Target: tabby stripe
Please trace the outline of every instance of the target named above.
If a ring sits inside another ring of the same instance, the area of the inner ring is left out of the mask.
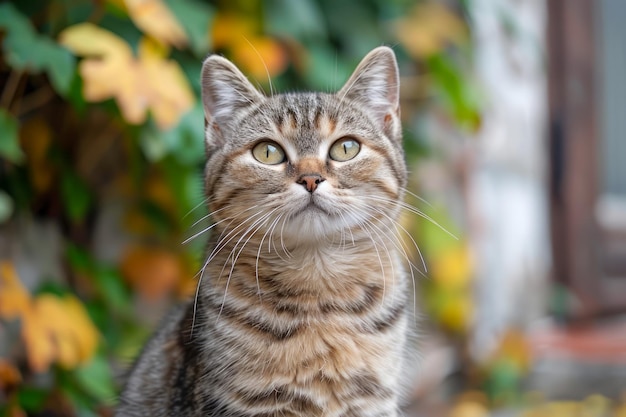
[[[390,154],[385,147],[379,146],[368,142],[368,146],[374,150],[384,156],[387,161],[387,164],[391,169],[396,180],[400,185],[404,183],[405,178],[399,170],[399,169],[394,162],[396,162],[392,158]]]
[[[178,368],[177,373],[173,370],[169,373],[175,373],[175,382],[170,385],[172,390],[170,405],[172,412],[187,410],[196,408],[196,399],[194,393],[194,388],[198,379],[198,375],[201,368],[198,362],[200,356],[201,350],[197,339],[192,338],[193,312],[192,306],[189,306],[186,311],[181,324],[182,331],[178,333],[178,337],[177,346],[172,348],[178,349],[182,351],[182,363]],[[176,364],[175,360],[172,365]]]
[[[299,413],[308,413],[311,415],[317,415],[323,411],[312,399],[304,395],[296,393],[290,391],[287,386],[284,386],[262,392],[236,392],[236,401],[248,408],[255,408],[259,407],[264,408],[270,407],[281,408],[287,407]]]
[[[383,385],[375,375],[367,374],[363,375],[357,375],[350,380],[353,389],[352,395],[360,397],[375,397],[379,399],[387,399],[393,397],[394,393],[389,389]]]
[[[382,287],[370,285],[365,288],[365,292],[362,298],[354,304],[350,304],[346,306],[335,303],[325,303],[320,306],[321,311],[324,313],[350,313],[361,314],[367,311],[372,307],[381,299],[383,291]]]
[[[291,127],[293,130],[297,129],[299,122],[299,118],[297,113],[291,108],[287,108],[287,113],[290,119]]]
[[[370,334],[375,333],[380,333],[385,331],[389,329],[395,325],[403,315],[405,311],[406,307],[404,304],[400,304],[392,309],[388,314],[381,318],[376,319],[364,326],[362,330]]]
[[[239,324],[256,331],[256,333],[269,337],[276,341],[284,341],[296,336],[303,330],[304,326],[300,324],[283,328],[279,328],[269,323],[262,320],[258,317],[251,317],[244,311],[238,310],[224,302],[224,306],[213,306],[218,311],[222,310],[220,317],[229,320],[231,324]]]

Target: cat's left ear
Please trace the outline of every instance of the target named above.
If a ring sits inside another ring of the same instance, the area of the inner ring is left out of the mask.
[[[393,129],[399,116],[399,77],[398,68],[394,52],[388,47],[383,46],[375,49],[365,56],[344,86],[337,94],[341,98],[347,98],[355,101],[366,108],[373,115],[384,131],[388,132]]]
[[[263,95],[256,89],[235,65],[228,60],[218,55],[211,55],[204,61],[201,74],[202,99],[206,121],[219,129],[227,125],[240,110],[263,99]]]

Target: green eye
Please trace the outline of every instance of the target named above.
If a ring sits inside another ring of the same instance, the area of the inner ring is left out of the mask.
[[[360,149],[360,144],[356,140],[349,138],[342,138],[335,142],[331,147],[329,152],[329,156],[334,160],[340,162],[344,162],[352,159],[359,153]]]
[[[281,163],[285,161],[285,154],[281,147],[275,143],[266,141],[258,144],[252,149],[252,153],[255,159],[260,162],[264,164],[271,165],[276,165]]]

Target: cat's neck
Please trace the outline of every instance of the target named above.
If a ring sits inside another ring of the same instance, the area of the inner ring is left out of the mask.
[[[278,277],[274,280],[279,285],[291,288],[305,288],[311,291],[319,291],[320,295],[328,291],[332,293],[345,290],[351,290],[355,287],[376,286],[394,287],[402,271],[402,265],[396,250],[398,244],[394,237],[390,236],[374,239],[366,235],[347,235],[319,240],[293,239],[283,238],[242,240],[234,239],[227,243],[216,239],[210,246],[210,253],[214,252],[207,267],[208,272],[217,279],[244,280],[248,279],[254,281],[267,276]]]

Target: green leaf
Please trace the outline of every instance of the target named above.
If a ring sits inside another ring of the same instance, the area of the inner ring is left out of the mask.
[[[331,91],[337,91],[348,78],[353,69],[352,64],[348,65],[339,55],[335,49],[325,44],[311,45],[308,49],[311,56],[306,75],[309,84],[314,90]]]
[[[174,14],[178,21],[183,23],[183,27],[190,40],[191,48],[195,55],[203,57],[208,53],[210,46],[209,41],[208,30],[214,16],[214,11],[209,5],[193,0],[178,1],[170,0],[166,1],[168,7]]]
[[[265,19],[266,28],[279,28],[282,34],[288,33],[297,39],[307,39],[324,38],[327,32],[326,24],[319,6],[318,2],[310,0],[271,0],[264,3]]]
[[[194,166],[203,162],[206,159],[204,141],[204,115],[202,105],[198,102],[193,109],[185,114],[177,125],[172,129],[163,133],[163,139],[166,146],[169,151],[181,164],[189,166]]]
[[[68,50],[62,47],[49,38],[37,33],[28,18],[23,15],[10,3],[1,3],[0,8],[0,29],[4,29],[6,33],[3,42],[3,47],[7,63],[14,69],[35,73],[45,71],[48,75],[53,86],[58,93],[65,95],[69,90],[75,70],[75,58]]]
[[[433,56],[426,61],[426,65],[433,81],[433,88],[441,100],[444,107],[459,125],[470,130],[475,130],[480,126],[479,95],[472,88],[472,84],[466,77],[463,70],[458,63],[449,57],[441,54],[438,54]]]
[[[70,219],[75,222],[81,222],[85,217],[92,204],[92,196],[88,187],[78,175],[69,169],[66,169],[61,180],[61,192],[67,213]]]
[[[5,110],[0,108],[0,157],[4,158],[14,163],[21,163],[24,157],[19,145],[18,124],[17,120]]]
[[[168,151],[167,147],[162,134],[158,129],[148,127],[143,129],[139,138],[139,143],[144,155],[149,162],[157,162],[163,159],[167,155]]]
[[[128,291],[123,282],[122,278],[118,272],[114,269],[101,266],[98,268],[93,277],[97,283],[100,292],[103,298],[105,303],[109,306],[110,310],[118,312],[128,310],[130,303],[130,297]]]
[[[11,196],[2,190],[0,190],[0,224],[1,224],[8,220],[11,216],[13,212],[14,208],[14,204]]]
[[[181,164],[187,166],[195,166],[201,163],[205,160],[204,136],[204,114],[201,104],[197,103],[195,107],[184,115],[176,126],[169,130],[164,132],[160,130],[153,125],[147,127],[142,130],[139,141],[142,150],[146,158],[151,162],[159,162],[168,156],[172,156]]]
[[[119,273],[114,269],[97,262],[88,251],[73,244],[68,244],[66,253],[67,259],[71,267],[75,270],[86,274],[93,279],[98,289],[103,301],[110,310],[122,311],[127,310],[130,303],[130,297],[128,292]]]
[[[101,403],[108,405],[112,405],[115,403],[116,391],[110,365],[107,360],[103,355],[97,355],[87,364],[78,368],[74,371],[77,381],[83,390]]]
[[[93,261],[90,256],[88,252],[74,244],[69,243],[67,246],[66,254],[68,262],[72,268],[80,272],[87,273],[93,273],[95,266]]]
[[[18,393],[18,402],[21,407],[26,411],[31,412],[35,412],[40,411],[49,395],[47,391],[42,389],[27,387],[21,387]]]

